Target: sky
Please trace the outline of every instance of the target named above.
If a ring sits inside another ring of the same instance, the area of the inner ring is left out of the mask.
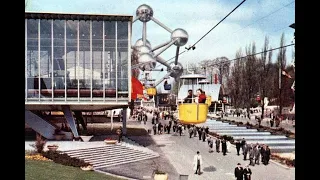
[[[196,49],[187,51],[179,56],[179,62],[186,66],[187,63],[198,63],[203,60],[213,59],[224,56],[230,59],[234,59],[237,51],[241,48],[243,53],[246,46],[255,43],[257,52],[260,52],[263,46],[265,37],[269,36],[269,44],[272,48],[276,48],[280,46],[280,39],[283,32],[285,39],[285,44],[291,44],[293,39],[294,29],[289,27],[295,20],[295,1],[289,0],[247,0],[200,41],[196,45]],[[143,4],[149,5],[153,10],[153,16],[162,23],[173,30],[179,28],[181,28],[188,32],[189,38],[187,44],[179,49],[181,53],[186,47],[195,43],[239,4],[244,0],[144,0],[146,1],[138,0],[28,0],[26,11],[38,12],[67,13],[96,14],[115,14],[136,16],[135,12],[138,7]],[[166,42],[170,40],[170,33],[152,21],[147,22],[147,38],[153,47]],[[142,35],[143,23],[139,20],[133,23],[132,30],[132,46]],[[163,59],[168,60],[175,56],[176,46],[173,45],[160,55]],[[287,65],[292,64],[292,53],[294,50],[294,46],[289,46],[286,51],[287,59]],[[159,79],[167,73],[157,71],[153,73],[153,78]],[[273,59],[275,62],[278,50],[273,51]]]

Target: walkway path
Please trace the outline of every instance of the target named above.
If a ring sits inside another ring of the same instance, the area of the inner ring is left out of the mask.
[[[159,146],[159,147],[169,161],[174,167],[179,174],[189,175],[188,180],[206,180],[210,179],[221,180],[235,179],[234,176],[234,169],[239,161],[243,165],[249,164],[249,161],[244,161],[242,156],[237,156],[235,148],[232,148],[229,153],[225,156],[220,153],[215,152],[211,153],[208,152],[208,147],[207,142],[199,141],[198,137],[189,138],[189,135],[177,136],[171,134],[153,135],[152,133],[151,137]],[[286,168],[277,164],[271,163],[268,165],[257,165],[251,168],[253,172],[252,179],[267,180],[290,180],[295,179],[295,168]],[[203,165],[203,169],[204,173],[201,175],[195,175],[192,168],[193,158],[197,150],[202,156],[204,164]],[[148,129],[152,129],[151,121],[147,121],[147,125],[141,125]],[[161,120],[161,122],[168,123],[168,121]],[[148,117],[151,119],[151,116]]]

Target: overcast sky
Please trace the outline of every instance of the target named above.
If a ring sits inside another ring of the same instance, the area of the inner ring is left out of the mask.
[[[243,49],[251,43],[255,42],[257,51],[260,52],[264,42],[265,36],[269,36],[270,45],[274,48],[279,47],[281,34],[285,33],[285,44],[292,44],[294,30],[288,26],[295,22],[295,1],[289,0],[247,0],[204,38],[196,45],[196,49],[182,54],[179,58],[179,62],[185,65],[188,62],[196,63],[203,60],[212,59],[223,56],[231,59],[235,58],[235,52],[241,48]],[[222,19],[243,0],[147,0],[143,1],[139,0],[28,0],[28,5],[25,11],[44,12],[77,13],[113,14],[130,15],[135,16],[135,10],[142,4],[146,4],[152,7],[154,13],[154,17],[171,29],[181,28],[187,31],[189,36],[187,46],[194,44],[198,40]],[[147,23],[147,38],[153,47],[170,40],[170,33],[165,30],[152,21]],[[132,33],[132,45],[138,39],[142,37],[142,22],[137,21],[133,24]],[[174,45],[160,55],[165,60],[172,58],[175,54],[176,47]],[[292,56],[293,46],[287,47],[287,64],[292,63]],[[157,79],[163,76],[166,72],[155,72],[154,75]],[[278,51],[273,51],[273,59],[275,60]],[[185,49],[182,47],[180,52]]]

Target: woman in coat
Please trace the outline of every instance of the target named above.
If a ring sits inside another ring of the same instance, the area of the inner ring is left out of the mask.
[[[203,163],[202,158],[199,151],[198,150],[196,155],[194,155],[193,162],[193,170],[196,172],[194,173],[200,175],[202,171],[202,165]]]

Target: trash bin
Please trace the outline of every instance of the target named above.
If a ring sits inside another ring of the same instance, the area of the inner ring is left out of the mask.
[[[182,175],[180,174],[179,180],[188,180],[188,175]]]

